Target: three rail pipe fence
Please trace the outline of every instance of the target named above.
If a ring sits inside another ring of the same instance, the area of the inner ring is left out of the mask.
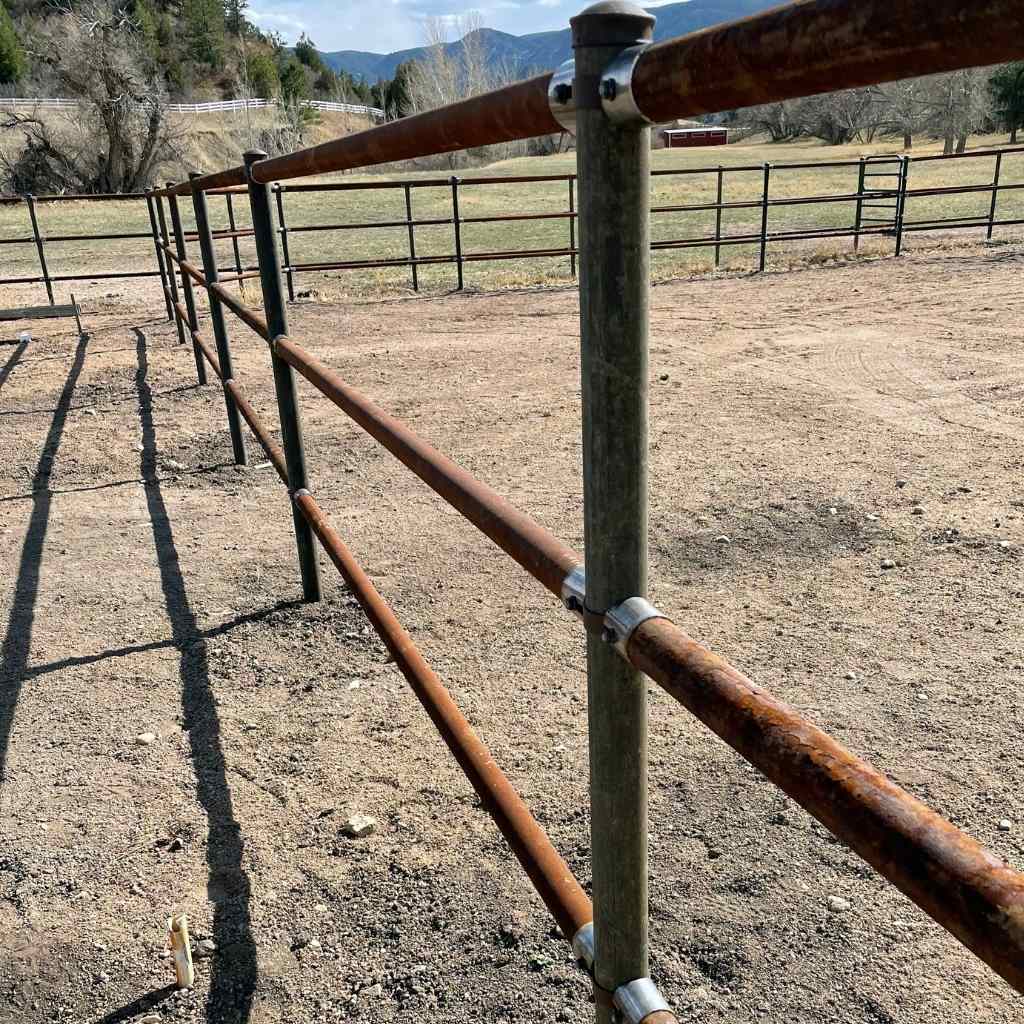
[[[749,249],[755,270],[767,269],[769,250],[809,241],[850,239],[856,253],[865,237],[893,240],[895,254],[903,252],[905,236],[917,232],[974,230],[992,241],[996,229],[1024,226],[1021,202],[1001,213],[999,197],[1024,191],[1022,176],[1024,147],[1006,147],[946,156],[881,155],[849,160],[759,163],[651,170],[652,188],[664,191],[678,178],[699,182],[716,197],[708,202],[652,202],[650,212],[663,228],[651,241],[652,252],[711,250],[716,271],[723,265],[723,252],[731,247]],[[277,225],[289,301],[296,299],[296,279],[301,275],[389,269],[408,274],[412,290],[419,291],[421,267],[455,266],[454,287],[463,288],[469,265],[489,262],[554,259],[567,262],[569,277],[576,277],[577,254],[576,174],[418,178],[364,182],[274,184]],[[159,249],[159,225],[150,218],[150,231],[48,234],[40,206],[81,201],[149,202],[145,193],[115,195],[6,196],[0,202],[25,206],[30,235],[0,237],[0,246],[34,246],[40,274],[0,278],[0,285],[42,283],[52,300],[52,282],[158,276],[166,288],[166,264]],[[62,243],[102,242],[109,244],[147,238],[157,245],[157,269],[51,274],[47,247]],[[342,199],[368,192],[397,197],[398,216],[323,222],[296,221],[296,207],[288,204],[288,197],[339,195]],[[394,239],[395,231],[403,233],[407,255],[340,259],[300,257],[305,238],[318,234]],[[550,187],[543,196],[546,206],[561,197],[562,208],[467,215],[460,209],[460,195],[499,186],[503,196],[526,186]],[[565,222],[565,231],[546,245],[498,250],[474,244],[475,229],[539,222]],[[240,241],[252,236],[251,229],[240,227],[231,189],[223,189],[224,217],[213,238],[231,240],[233,265],[220,267],[221,275],[256,276],[257,266],[242,261]],[[912,168],[918,165],[944,164],[952,170],[964,161],[982,165],[992,177],[966,184],[912,186]],[[795,195],[786,178],[802,171],[833,175],[838,190],[812,195]],[[829,224],[780,227],[775,222],[779,211],[823,209]],[[416,192],[443,192],[448,207],[434,216],[414,216]],[[416,229],[449,230],[450,250],[425,254]],[[977,208],[963,215],[927,210],[929,200],[974,201]],[[680,221],[701,218],[708,227],[699,234],[680,234]],[[725,218],[748,218],[757,227],[730,230]]]
[[[677,1020],[648,975],[646,676],[668,693],[1020,992],[1024,992],[1024,877],[695,640],[646,600],[648,308],[650,284],[649,123],[1024,56],[1024,0],[806,0],[733,23],[652,46],[653,17],[632,5],[613,0],[589,8],[572,20],[575,65],[473,99],[280,157],[247,152],[244,165],[151,191],[160,253],[169,273],[164,291],[181,335],[221,381],[236,461],[248,458],[239,425],[244,419],[288,490],[304,597],[321,598],[317,542],[348,584],[593,981],[597,1021],[666,1024]],[[577,134],[585,559],[351,386],[290,333],[271,186],[274,182],[551,133],[566,125]],[[583,623],[587,646],[593,904],[314,499],[305,460],[296,375],[308,382],[479,529]],[[207,198],[228,188],[247,192],[258,259],[262,313],[250,307],[219,277]],[[232,370],[228,312],[269,346],[281,431],[280,445],[247,400]],[[178,200],[193,207],[201,260],[191,261]],[[215,344],[198,329],[196,292],[206,295]]]

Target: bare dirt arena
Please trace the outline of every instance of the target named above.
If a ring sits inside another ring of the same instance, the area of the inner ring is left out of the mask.
[[[301,605],[287,500],[253,442],[251,468],[233,467],[220,390],[196,387],[193,362],[152,300],[86,309],[87,340],[77,343],[67,321],[35,322],[29,345],[0,344],[0,1022],[115,1022],[588,1021],[588,985],[423,712],[328,564],[323,604]],[[1019,868],[1024,867],[1023,651],[1024,247],[959,248],[830,269],[663,285],[653,291],[651,573],[654,598],[676,621]],[[652,973],[683,1020],[841,1024],[1008,1024],[1022,1020],[1021,998],[659,691],[651,690]],[[310,387],[300,383],[313,491],[582,880],[589,878],[583,632],[543,591]],[[582,546],[576,291],[549,290],[292,308],[293,333],[350,381],[579,550]],[[217,949],[198,962],[195,990],[175,993],[164,922],[180,910]],[[266,347],[234,326],[235,371],[255,405],[276,422]],[[338,834],[352,812],[375,816],[377,832],[356,841]]]

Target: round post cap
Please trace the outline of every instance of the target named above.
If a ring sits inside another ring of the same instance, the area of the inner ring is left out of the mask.
[[[653,29],[656,18],[639,6],[626,0],[601,0],[587,8],[571,19],[573,47],[608,46],[622,47],[651,42],[653,35]]]

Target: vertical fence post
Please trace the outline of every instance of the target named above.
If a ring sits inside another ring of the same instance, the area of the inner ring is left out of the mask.
[[[458,187],[460,179],[453,175],[450,179],[452,194],[452,203],[454,234],[455,254],[457,269],[457,289],[461,291],[464,286],[464,279],[460,214],[459,209]]]
[[[158,271],[168,319],[174,321],[174,315],[166,273],[164,253],[160,246],[157,223],[154,207],[154,201],[151,188],[146,188],[145,195],[149,219],[154,245]]]
[[[210,227],[206,194],[195,186],[193,181],[201,175],[193,171],[189,176],[193,184],[192,197],[203,271],[207,285],[207,292],[211,321],[217,350],[229,429],[235,462],[239,465],[247,465],[248,461],[239,411],[227,384],[233,377],[233,364],[228,333],[220,300],[208,287],[219,280],[217,261],[212,232]]]
[[[571,276],[575,278],[577,274],[576,233],[575,200],[575,177],[571,174],[568,179],[568,201],[569,223],[570,253],[570,268]]]
[[[720,164],[717,170],[717,191],[716,200],[715,244],[714,266],[716,271],[720,268],[721,250],[722,226],[723,211],[722,209],[724,185],[724,169]]]
[[[294,277],[291,265],[288,237],[288,230],[285,217],[283,197],[283,191],[279,183],[274,188],[281,241],[281,249],[286,269],[288,295],[289,301],[295,302],[294,282]]]
[[[895,256],[900,256],[902,252],[907,187],[910,165],[910,157],[903,156],[901,161],[896,212],[896,239]]]
[[[759,272],[763,273],[766,268],[768,219],[768,206],[771,168],[770,163],[765,163],[763,174],[762,211],[760,239]]]
[[[175,238],[175,247],[179,260],[187,260],[187,249],[176,195],[172,192],[168,192],[168,205],[171,217],[171,223]],[[190,332],[198,332],[198,320],[191,279],[183,267],[179,266],[181,287],[189,320]],[[193,337],[192,344],[199,385],[207,384],[207,371],[204,357],[198,345]],[[170,189],[176,184],[169,181],[166,186]]]
[[[610,61],[639,40],[650,40],[655,19],[631,3],[599,3],[572,19],[577,115],[577,141],[585,543],[585,605],[590,612],[600,614],[628,598],[645,595],[647,568],[647,468],[648,332],[650,273],[650,129],[642,120],[613,121],[603,110],[601,98],[617,95],[601,78]],[[646,684],[598,633],[588,631],[587,644],[595,983],[607,992],[648,974],[647,931],[647,725]],[[597,1022],[609,1024],[613,1011],[604,997],[597,1000]]]
[[[859,161],[859,167],[854,232],[854,253],[858,252],[863,219],[863,210],[866,174],[866,160],[862,157]]]
[[[232,246],[237,279],[241,291],[244,296],[245,283],[242,277],[242,270],[239,241],[237,234],[237,225],[233,207],[233,197],[231,192],[225,192],[226,207],[229,229],[232,236]]]
[[[993,236],[993,232],[997,206],[1002,158],[1002,151],[1000,150],[996,155],[990,207],[986,237],[986,241],[991,241]]]
[[[170,246],[169,236],[163,205],[163,201],[160,195],[153,196],[159,227],[162,246]],[[176,276],[171,259],[162,248],[162,252],[166,262],[172,307],[178,303],[179,299]],[[173,319],[176,326],[180,344],[185,344],[185,337],[184,326],[175,311]]]
[[[268,185],[254,181],[251,176],[252,166],[268,155],[263,151],[251,150],[243,154],[248,178],[249,197],[266,319],[271,335],[271,355],[275,387],[288,475],[289,495],[293,497],[295,492],[308,486],[302,430],[293,369],[276,354],[272,340],[287,333],[287,318]],[[321,585],[314,536],[308,523],[292,500],[292,514],[304,597],[308,601],[320,601]]]
[[[418,269],[416,261],[415,234],[412,212],[411,187],[407,182],[404,186],[406,216],[407,224],[412,285],[413,290],[418,292]]]
[[[25,197],[28,209],[42,275],[49,300],[51,306],[55,304],[54,295],[45,255],[44,241],[39,229],[34,196],[30,194]]]

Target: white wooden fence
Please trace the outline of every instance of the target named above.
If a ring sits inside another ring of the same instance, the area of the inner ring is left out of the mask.
[[[167,108],[172,112],[197,114],[217,112],[241,112],[247,109],[257,109],[280,105],[280,100],[273,99],[252,98],[191,103],[170,103]],[[18,110],[23,109],[73,109],[80,105],[78,100],[62,98],[0,98],[0,109]],[[316,100],[304,100],[303,105],[317,110],[365,115],[383,121],[384,110],[364,105]]]

